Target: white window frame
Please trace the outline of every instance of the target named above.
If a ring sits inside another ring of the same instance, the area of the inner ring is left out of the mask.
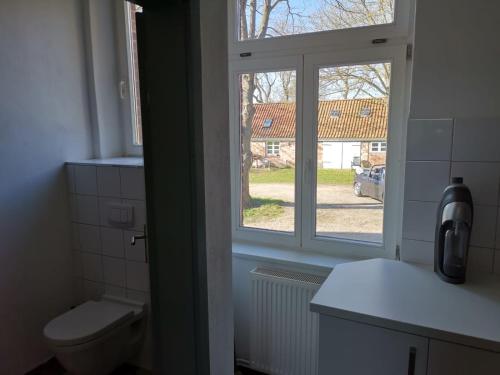
[[[396,0],[395,21],[391,24],[286,36],[259,40],[239,41],[237,31],[238,22],[236,1],[229,0],[229,50],[231,147],[233,239],[285,248],[323,252],[330,255],[352,257],[383,257],[394,258],[397,245],[401,242],[402,222],[402,185],[404,181],[404,139],[406,135],[407,100],[408,66],[406,59],[406,46],[410,39],[410,19],[413,15],[413,0]],[[381,244],[335,238],[319,237],[315,235],[316,205],[316,154],[317,88],[318,68],[326,66],[366,64],[391,61],[391,90],[390,94],[386,162],[390,172],[386,183],[386,200],[384,204],[383,240]],[[242,73],[284,70],[295,69],[297,73],[296,119],[295,214],[295,230],[293,234],[243,227],[239,224],[240,218],[239,205],[240,191],[239,86],[238,75]],[[374,38],[385,38],[386,43],[378,45],[371,43]],[[308,127],[302,124],[315,124]]]
[[[280,142],[278,141],[266,141],[266,156],[278,156],[280,155],[281,147]],[[271,152],[268,151],[271,149]]]
[[[404,181],[401,169],[403,154],[402,150],[404,127],[405,104],[404,100],[405,94],[406,46],[396,46],[334,52],[305,55],[304,71],[308,73],[304,76],[304,98],[314,98],[304,101],[304,124],[312,124],[308,127],[304,127],[303,137],[311,142],[305,142],[303,146],[304,165],[308,166],[304,170],[302,221],[302,247],[341,256],[368,257],[394,257],[397,245],[400,241],[402,196],[401,187]],[[386,156],[386,166],[390,172],[385,181],[385,191],[383,229],[383,240],[381,244],[357,240],[316,236],[316,187],[317,155],[316,151],[317,139],[317,109],[319,68],[340,65],[354,65],[375,63],[379,62],[391,62],[391,75],[387,143],[389,147]]]
[[[354,45],[360,46],[367,45],[374,39],[390,38],[399,43],[406,43],[408,38],[410,27],[410,20],[413,14],[413,0],[395,0],[394,21],[391,23],[371,26],[358,27],[352,28],[291,35],[262,39],[257,39],[240,41],[238,36],[239,20],[237,0],[228,0],[228,47],[230,56],[239,56],[240,53],[254,52],[271,53],[278,51],[289,50],[289,53],[297,53],[309,51],[313,52],[323,47],[330,49],[333,47],[340,48],[347,48]]]
[[[120,99],[122,111],[123,130],[125,150],[126,156],[143,156],[143,150],[142,145],[135,142],[135,117],[135,108],[134,99],[135,91],[132,80],[134,74],[133,67],[130,63],[132,54],[130,47],[130,26],[129,14],[126,9],[128,5],[128,1],[116,1],[116,26],[118,39],[119,81]]]
[[[377,141],[373,142],[370,142],[370,152],[386,152],[387,150],[387,142]],[[382,145],[385,144],[385,146]],[[376,146],[376,147],[373,146],[377,145]],[[383,149],[384,148],[386,149]]]
[[[262,60],[252,58],[238,61],[230,62],[229,69],[230,78],[229,82],[230,108],[230,132],[231,186],[232,195],[231,200],[232,223],[233,229],[233,238],[245,241],[257,242],[270,245],[284,246],[288,248],[300,248],[300,223],[296,218],[301,216],[301,198],[300,187],[302,182],[301,177],[302,159],[300,147],[296,147],[295,182],[295,207],[294,216],[295,220],[293,233],[267,230],[263,229],[244,227],[240,226],[240,197],[241,191],[240,128],[239,75],[247,73],[255,73],[294,70],[297,78],[296,89],[296,144],[302,144],[302,107],[297,104],[302,102],[302,81],[298,78],[303,76],[302,69],[303,60],[301,56],[267,58]]]

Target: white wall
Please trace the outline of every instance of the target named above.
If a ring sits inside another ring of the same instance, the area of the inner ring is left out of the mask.
[[[500,272],[500,240],[499,201],[500,179],[500,155],[498,144],[500,137],[500,75],[498,71],[500,56],[500,44],[498,38],[500,27],[496,16],[500,11],[500,3],[488,0],[466,1],[447,0],[438,2],[430,0],[417,0],[414,58],[407,157],[405,203],[404,207],[403,240],[401,252],[402,259],[433,264],[434,231],[437,207],[442,191],[452,176],[462,176],[471,189],[475,206],[475,220],[471,242],[469,267],[472,272]]]
[[[25,0],[2,2],[0,16],[0,144],[0,182],[0,299],[0,374],[22,374],[50,355],[42,339],[42,329],[46,322],[72,305],[71,260],[69,214],[63,164],[67,159],[91,157],[91,130],[89,124],[84,45],[81,2],[76,0]]]

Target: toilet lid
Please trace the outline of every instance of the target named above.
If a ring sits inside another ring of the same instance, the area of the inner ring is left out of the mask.
[[[98,302],[94,301],[88,301],[65,313],[57,317],[47,324],[44,329],[44,334],[47,339],[55,345],[62,346],[67,346],[81,344],[91,341],[130,319],[134,317],[134,308],[130,306],[125,305],[103,300]]]

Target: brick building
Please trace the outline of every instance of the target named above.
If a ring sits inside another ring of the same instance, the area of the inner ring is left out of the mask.
[[[324,168],[349,169],[356,165],[367,166],[385,164],[387,143],[386,144],[388,118],[387,99],[380,99],[357,99],[320,101],[318,109],[318,167]],[[255,113],[252,125],[252,151],[254,158],[254,167],[265,166],[269,165],[278,167],[293,166],[295,162],[295,142],[296,126],[295,103],[267,103],[265,104],[255,104]]]

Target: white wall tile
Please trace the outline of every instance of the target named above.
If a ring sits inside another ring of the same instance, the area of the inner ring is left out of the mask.
[[[101,253],[101,248],[100,227],[96,226],[80,224],[78,226],[79,230],[80,248],[81,251],[88,252],[97,253]]]
[[[82,253],[83,273],[84,279],[97,282],[102,282],[103,278],[103,274],[102,259],[101,255],[94,254],[88,253]]]
[[[120,168],[121,188],[121,196],[126,199],[145,200],[144,168],[126,168]]]
[[[102,251],[104,255],[120,258],[124,258],[124,249],[123,238],[121,229],[101,227]]]
[[[84,299],[85,301],[92,300],[99,300],[102,296],[104,292],[104,286],[103,284],[99,282],[95,282],[87,280],[83,280],[84,295]]]
[[[127,298],[132,300],[141,302],[150,303],[150,297],[148,293],[135,290],[127,289],[126,292]]]
[[[75,277],[82,278],[83,276],[83,268],[82,253],[79,251],[73,251],[73,274]]]
[[[437,215],[437,211],[438,203],[430,202],[406,201],[405,205],[403,223],[403,238],[408,239],[419,240],[433,242],[435,233],[435,227]]]
[[[134,235],[141,235],[144,233],[142,232],[124,231],[123,234],[124,238],[125,250],[126,259],[135,261],[144,262],[146,261],[145,250],[145,240],[137,240],[135,246],[131,246],[131,237]]]
[[[486,161],[490,162],[495,161],[500,162],[500,147],[497,145],[500,138],[500,119],[475,119],[456,119],[454,128],[453,145],[452,159],[456,161]]]
[[[94,225],[99,225],[99,216],[98,199],[94,196],[76,195],[76,207],[77,217],[76,221],[80,223]]]
[[[69,198],[70,210],[70,220],[73,222],[77,222],[78,220],[78,212],[77,195],[75,194],[70,194]]]
[[[109,212],[109,206],[108,208],[109,203],[121,203],[121,200],[116,198],[108,198],[106,197],[102,198],[103,197],[99,198],[99,221],[101,226],[111,226],[111,225],[108,220]]]
[[[445,188],[449,183],[450,162],[416,161],[418,162],[408,162],[405,174],[405,200],[411,200],[430,201],[439,202]]]
[[[497,212],[497,207],[474,205],[474,214],[471,241],[470,240],[471,246],[494,248],[495,246],[495,236]]]
[[[494,250],[488,248],[472,247],[469,248],[468,257],[467,272],[476,273],[474,274],[483,273],[491,273],[493,270]]]
[[[69,193],[75,193],[75,174],[74,165],[68,164],[66,164],[65,169],[66,175],[66,179]]]
[[[79,224],[75,223],[72,223],[72,231],[71,235],[72,247],[73,250],[79,250],[80,248],[80,241],[79,228]]]
[[[411,240],[406,240],[406,239],[402,241],[401,256],[401,260],[416,263],[428,265],[434,265],[434,243],[430,242]]]
[[[497,205],[498,201],[500,177],[500,163],[470,162],[452,162],[451,177],[463,177],[464,181],[471,191],[474,204],[485,205]]]
[[[410,119],[408,123],[407,148],[407,161],[426,160],[450,160],[451,156],[451,151],[453,123],[453,119],[438,119],[432,120]]]
[[[121,287],[124,287],[126,283],[125,270],[125,261],[122,259],[113,258],[104,256],[103,259],[103,270],[104,282],[107,284],[113,285]]]
[[[124,288],[112,285],[106,284],[105,287],[105,294],[117,297],[126,297],[126,289]]]
[[[126,261],[126,267],[127,289],[131,289],[145,292],[149,291],[149,271],[148,264],[140,262],[132,262]]]
[[[146,223],[146,203],[145,201],[133,200],[125,200],[124,198],[123,203],[129,204],[133,206],[134,214],[134,222],[133,229],[139,231],[144,231],[144,227]]]
[[[97,167],[97,178],[98,192],[99,196],[104,197],[114,197],[119,198],[121,193],[120,186],[120,169],[117,167]]]
[[[75,190],[77,194],[93,195],[97,195],[97,188],[96,167],[94,166],[74,165],[75,177]]]
[[[73,280],[73,291],[72,306],[76,306],[84,302],[85,302],[84,289],[84,280],[80,277],[75,277]]]

